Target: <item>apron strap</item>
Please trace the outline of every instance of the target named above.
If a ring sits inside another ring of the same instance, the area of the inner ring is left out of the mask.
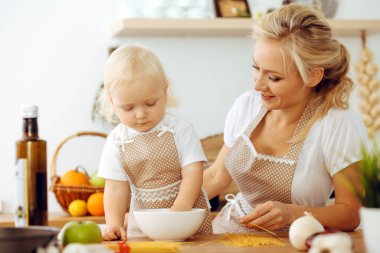
[[[255,117],[247,127],[245,131],[244,132],[248,137],[252,135],[251,134],[253,131],[261,121],[268,111],[268,109],[262,105],[261,105],[258,113]]]
[[[306,107],[299,121],[295,131],[292,137],[292,139],[293,139],[299,135],[305,128],[308,124],[310,120],[318,109],[319,109],[320,103],[315,97],[313,97]],[[290,143],[289,150],[287,156],[289,158],[296,161],[298,160],[298,157],[303,145],[304,141],[305,140],[295,140],[297,141],[293,141]]]

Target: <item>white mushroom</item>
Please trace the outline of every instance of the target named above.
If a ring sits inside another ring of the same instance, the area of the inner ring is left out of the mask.
[[[347,233],[344,233],[340,232],[342,233],[322,234],[318,235],[313,239],[311,248],[309,249],[308,253],[319,253],[323,252],[336,253],[351,253],[352,251],[353,246],[353,242],[351,238]]]

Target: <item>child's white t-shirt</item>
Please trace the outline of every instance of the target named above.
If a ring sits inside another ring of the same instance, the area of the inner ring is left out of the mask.
[[[168,127],[174,130],[174,140],[176,145],[181,167],[182,168],[192,163],[202,161],[207,161],[198,136],[190,123],[174,115],[166,114],[162,121],[149,131],[144,133],[139,132],[121,123],[114,128],[108,136],[102,153],[98,172],[98,176],[103,178],[123,181],[127,181],[127,176],[122,166],[120,158],[119,145],[119,140],[125,140],[128,136],[148,133],[163,127]]]
[[[293,203],[314,206],[324,206],[330,195],[333,189],[332,176],[353,163],[361,160],[361,144],[368,145],[368,141],[365,128],[358,116],[352,109],[345,110],[337,109],[330,109],[326,116],[316,122],[315,123],[305,139],[297,163],[293,178],[291,193]],[[258,113],[262,105],[260,94],[254,91],[250,91],[241,95],[234,103],[225,120],[224,139],[226,146],[231,147],[239,136],[245,131],[247,127]]]

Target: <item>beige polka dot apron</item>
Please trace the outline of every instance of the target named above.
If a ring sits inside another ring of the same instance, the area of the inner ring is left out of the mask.
[[[225,160],[225,166],[228,171],[237,185],[240,192],[235,196],[231,194],[226,195],[227,203],[213,222],[214,233],[224,233],[228,232],[235,233],[247,233],[258,230],[247,228],[239,223],[240,217],[250,213],[257,204],[272,200],[287,203],[292,203],[291,196],[291,185],[299,154],[303,145],[303,141],[294,142],[290,143],[287,155],[283,157],[279,157],[257,153],[250,139],[252,132],[263,118],[267,112],[266,108],[262,106],[259,112],[244,132],[236,141],[227,154]],[[319,103],[313,100],[306,108],[295,130],[293,137],[300,133],[304,128],[318,108]]]
[[[181,167],[176,145],[174,139],[174,130],[167,127],[162,127],[154,131],[147,133],[138,134],[128,138],[120,147],[121,161],[123,168],[127,175],[131,190],[131,204],[128,216],[127,237],[144,237],[146,236],[139,228],[136,223],[133,211],[144,209],[171,208],[178,194],[182,178],[181,175]],[[193,206],[193,207],[206,209],[206,216],[202,225],[197,234],[212,234],[211,218],[210,216],[209,205],[203,190]]]

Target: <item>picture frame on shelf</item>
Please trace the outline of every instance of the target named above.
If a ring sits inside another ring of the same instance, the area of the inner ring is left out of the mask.
[[[247,18],[251,17],[251,14],[247,0],[214,0],[214,4],[216,13],[216,17],[227,18]]]

